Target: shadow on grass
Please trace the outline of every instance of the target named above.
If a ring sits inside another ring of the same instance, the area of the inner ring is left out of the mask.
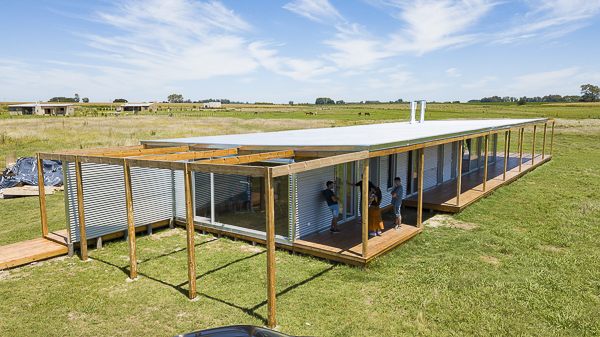
[[[202,292],[197,292],[197,295],[226,305],[239,310],[248,315],[263,322],[263,324],[267,325],[269,320],[255,311],[268,303],[268,301],[266,300],[250,308],[242,307]],[[172,288],[179,292],[187,298],[189,294],[189,290],[183,287],[185,285],[189,283],[188,281],[175,285],[138,271],[138,277],[142,276],[148,279]],[[311,281],[320,277],[332,270],[336,266],[330,266],[330,267],[300,282],[290,286],[281,291],[276,294],[276,297],[282,296],[295,289],[310,282]],[[206,272],[196,277],[197,280],[245,260],[251,259],[265,253],[266,251],[254,254],[235,260]],[[111,262],[94,257],[94,259],[107,265],[111,266],[120,270],[127,275],[130,275],[130,270],[129,266],[119,266]],[[145,260],[144,262],[183,251],[182,249],[178,251],[164,254],[152,259]],[[211,241],[207,241],[195,246],[197,246]]]

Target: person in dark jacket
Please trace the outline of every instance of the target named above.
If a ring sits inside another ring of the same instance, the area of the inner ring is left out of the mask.
[[[331,211],[333,217],[331,223],[330,232],[335,233],[339,233],[341,232],[337,227],[337,222],[340,210],[338,202],[339,198],[335,194],[332,189],[335,184],[331,181],[326,181],[326,188],[323,192],[323,196],[324,195],[329,208]]]

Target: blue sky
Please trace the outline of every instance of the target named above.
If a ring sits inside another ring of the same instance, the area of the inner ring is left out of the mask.
[[[237,101],[286,103],[313,102],[318,96],[349,102],[368,100],[395,100],[464,101],[489,96],[543,96],[549,94],[572,95],[579,94],[581,84],[600,84],[600,0],[523,0],[519,1],[465,0],[369,0],[211,1],[171,0],[76,1],[60,0],[38,1],[1,1],[0,8],[0,99],[10,101],[47,100],[55,96],[73,97],[75,92],[93,102],[105,102],[119,97],[131,101],[163,101],[172,93],[182,94],[186,99],[226,98]]]

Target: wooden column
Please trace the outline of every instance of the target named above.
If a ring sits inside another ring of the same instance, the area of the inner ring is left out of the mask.
[[[366,158],[368,159],[363,159],[363,168],[362,173],[363,177],[362,182],[362,193],[361,197],[362,209],[362,257],[365,258],[367,257],[368,245],[368,208],[369,204],[368,197],[368,191],[369,187],[368,183],[369,179],[370,159]]]
[[[76,178],[76,185],[78,205],[79,226],[80,234],[80,246],[81,258],[84,262],[88,259],[87,246],[87,241],[85,225],[84,204],[83,192],[82,179],[82,170],[81,163],[78,156],[76,156],[75,164]]]
[[[506,131],[505,134],[505,139],[504,154],[503,173],[503,181],[507,180],[506,179],[507,163],[508,163],[509,155],[509,146],[508,148],[509,140],[509,132],[511,131]]]
[[[483,186],[483,190],[485,193],[486,189],[487,179],[488,159],[489,139],[489,135],[486,135],[485,138],[484,163],[484,167]]]
[[[128,160],[124,160],[123,169],[124,167],[124,178],[126,198],[127,218],[127,228],[129,248],[130,266],[130,279],[133,280],[137,278],[137,261],[136,240],[136,236],[133,210],[132,193],[131,176],[130,167],[127,161]]]
[[[419,164],[418,187],[418,196],[417,219],[417,227],[423,228],[422,222],[423,200],[423,182],[424,160],[424,147],[419,150]]]
[[[194,228],[194,214],[191,189],[193,185],[192,180],[192,173],[189,169],[186,162],[184,170],[185,199],[186,205],[186,228],[187,240],[188,272],[189,294],[189,299],[193,299],[197,297],[196,284],[196,273],[195,250],[194,237],[195,233]]]
[[[458,161],[457,182],[457,192],[456,203],[457,207],[460,207],[460,196],[461,192],[462,174],[463,151],[463,145],[464,141],[460,140],[458,144]]]
[[[524,135],[524,129],[523,127],[520,131],[519,140],[519,172],[521,172],[522,168],[523,147]]]
[[[534,125],[533,132],[532,156],[531,164],[533,167],[534,163],[535,153],[536,137],[536,133],[537,125]]]
[[[266,237],[267,259],[267,288],[268,322],[268,327],[273,329],[276,325],[276,303],[275,280],[275,238],[274,215],[274,199],[273,176],[272,168],[265,167],[265,190],[266,212]]]
[[[40,212],[42,231],[42,236],[45,237],[48,235],[47,210],[46,205],[45,192],[44,177],[43,164],[43,160],[38,152],[37,156],[38,176],[39,200],[40,208]]]
[[[554,128],[555,122],[553,122],[552,125],[551,138],[550,151],[550,155],[554,154],[553,153],[553,146],[554,132]]]
[[[542,157],[542,161],[545,157],[546,141],[547,127],[547,123],[544,124],[543,140]]]

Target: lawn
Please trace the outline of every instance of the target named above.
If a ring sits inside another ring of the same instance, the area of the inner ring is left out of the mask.
[[[439,214],[425,223],[425,231],[363,269],[276,250],[277,329],[288,334],[318,336],[513,335],[600,335],[600,191],[600,106],[593,106],[445,104],[436,109],[430,103],[427,118],[528,118],[552,116],[557,119],[553,160],[456,215]],[[199,300],[187,300],[187,258],[185,232],[181,229],[166,229],[137,238],[140,279],[127,283],[129,263],[126,240],[105,241],[103,249],[90,248],[91,261],[63,257],[0,272],[0,336],[39,334],[51,336],[77,336],[84,335],[167,336],[212,327],[234,324],[266,325],[266,256],[264,247],[196,233],[196,252]],[[328,127],[393,120],[392,105],[370,106],[372,119],[343,110],[304,116],[303,111],[275,112],[280,106],[256,115],[228,117],[183,117],[151,116],[2,119],[0,158],[16,152],[22,157],[40,151],[137,144],[140,139],[149,139],[315,127]],[[37,198],[0,199],[0,246],[41,236]],[[47,197],[50,230],[64,228],[64,202],[60,194]],[[404,119],[406,110],[399,110],[397,119]],[[536,148],[542,148],[538,137]]]

